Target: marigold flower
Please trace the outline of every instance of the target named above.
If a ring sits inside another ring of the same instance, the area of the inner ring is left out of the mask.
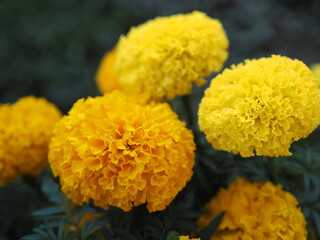
[[[220,225],[210,240],[241,240],[246,239],[250,240],[265,239],[289,240],[294,239],[304,240],[307,236],[306,226],[306,222],[301,210],[297,207],[298,203],[295,197],[290,193],[282,190],[282,185],[274,185],[270,182],[265,183],[259,182],[249,182],[241,178],[229,185],[228,189],[220,189],[219,193],[206,205],[206,214],[198,219],[197,224],[201,230],[206,226],[218,215],[222,212],[227,211]]]
[[[42,98],[36,98],[32,96],[30,96],[19,99],[16,103],[11,105],[7,104],[0,105],[0,185],[8,183],[12,181],[21,175],[34,175],[41,171],[47,162],[48,147],[54,125],[61,117],[60,111],[52,104]]]
[[[192,176],[192,168],[194,164],[194,155],[195,145],[192,132],[185,127],[185,123],[180,121],[177,116],[170,108],[167,103],[148,103],[146,96],[129,97],[119,91],[114,91],[101,97],[81,99],[76,102],[70,111],[56,126],[49,150],[49,161],[55,176],[59,176],[62,187],[62,191],[76,203],[81,204],[92,199],[95,205],[105,208],[112,206],[118,207],[128,212],[132,207],[147,203],[147,207],[150,212],[164,209],[174,198]]]
[[[316,77],[320,78],[320,63],[315,63],[311,65],[310,68],[312,72],[313,72]]]
[[[118,51],[116,57],[115,68],[119,77],[119,81],[125,92],[129,94],[134,95],[141,93],[148,93],[155,99],[161,99],[165,97],[171,99],[177,96],[190,94],[193,82],[199,86],[205,83],[204,77],[209,75],[214,71],[219,71],[224,63],[228,55],[228,40],[222,25],[219,20],[209,18],[206,14],[196,11],[189,14],[180,14],[168,17],[159,17],[149,21],[137,27],[133,27],[127,35],[121,37],[117,47]]]
[[[98,69],[96,75],[96,81],[99,89],[101,93],[105,93],[110,92],[117,89],[121,90],[121,87],[118,81],[118,77],[116,73],[114,68],[115,64],[115,59],[117,50],[115,48],[110,51],[106,53],[101,61]]]
[[[239,153],[244,157],[256,155],[276,156],[285,155],[291,155],[289,149],[292,142],[308,136],[320,124],[320,96],[319,79],[300,61],[281,56],[273,55],[272,57],[255,60],[247,60],[243,63],[225,70],[214,79],[213,79],[200,104],[198,115],[200,128],[206,135],[208,141],[217,149]]]
[[[189,236],[181,236],[180,235],[179,240],[200,240],[200,238],[189,238]]]

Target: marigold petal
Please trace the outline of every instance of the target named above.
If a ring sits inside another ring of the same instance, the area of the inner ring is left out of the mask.
[[[191,93],[193,83],[200,86],[206,82],[203,78],[209,75],[214,71],[219,71],[224,63],[228,55],[228,40],[221,23],[218,20],[209,18],[205,13],[195,11],[189,14],[180,14],[167,17],[159,17],[131,29],[127,35],[121,37],[117,46],[117,51],[115,59],[115,70],[118,77],[118,81],[126,93],[132,95],[144,93],[149,93],[153,99],[173,98]]]
[[[227,211],[221,223],[215,233],[210,240],[220,240],[249,239],[253,240],[258,239],[276,239],[283,240],[296,239],[303,240],[307,239],[306,221],[302,213],[300,208],[297,207],[298,203],[294,196],[288,192],[283,191],[281,185],[274,185],[270,182],[265,183],[257,182],[250,183],[241,177],[229,185],[227,189],[221,189],[218,193],[206,206],[207,213],[198,219],[197,224],[200,230],[206,226],[217,216],[222,212]]]
[[[95,205],[105,208],[116,206],[128,212],[132,207],[147,203],[147,207],[150,212],[162,210],[169,204],[190,179],[193,172],[195,145],[192,132],[185,127],[185,123],[180,121],[167,103],[148,103],[148,98],[144,96],[130,97],[119,91],[115,91],[100,97],[77,101],[70,111],[68,116],[63,117],[54,130],[54,135],[50,144],[49,161],[55,176],[59,176],[63,191],[77,204],[81,204],[92,199]]]
[[[52,104],[43,98],[37,98],[33,96],[28,96],[19,99],[15,104],[0,104],[0,185],[8,183],[22,175],[34,175],[40,172],[47,164],[48,147],[54,126],[61,117],[61,112]]]
[[[243,157],[248,157],[256,155],[274,156],[291,155],[289,149],[292,142],[306,137],[320,125],[320,80],[300,61],[276,55],[270,57],[253,60],[248,60],[244,63],[225,70],[211,81],[211,86],[207,89],[199,107],[198,115],[200,128],[206,135],[208,141],[218,150],[230,151]]]

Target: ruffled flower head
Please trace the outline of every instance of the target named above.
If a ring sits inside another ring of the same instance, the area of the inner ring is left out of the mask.
[[[81,99],[76,102],[70,111],[56,126],[50,146],[49,159],[54,175],[59,176],[62,187],[62,191],[76,203],[81,204],[92,199],[94,204],[107,209],[110,206],[115,206],[127,211],[136,206],[147,203],[147,207],[150,212],[162,210],[170,203],[191,177],[193,172],[195,145],[192,132],[185,127],[185,123],[180,121],[177,116],[166,103],[149,103],[146,96],[129,97],[118,90],[100,97]]]
[[[292,142],[308,136],[320,124],[320,94],[319,81],[305,64],[300,61],[281,56],[273,55],[272,57],[255,60],[248,60],[244,63],[225,70],[214,79],[213,79],[200,104],[198,115],[200,128],[206,135],[208,141],[218,150],[230,151],[236,154],[240,153],[242,157],[249,157],[255,155],[275,156],[286,155],[291,155],[289,149]]]
[[[36,98],[32,96],[30,96],[19,99],[16,103],[11,105],[7,104],[0,105],[0,185],[8,183],[12,181],[21,175],[34,175],[41,171],[47,163],[48,146],[52,133],[53,128],[56,123],[61,117],[60,111],[52,104],[42,98]]]
[[[114,68],[115,64],[115,60],[117,49],[115,48],[105,54],[101,61],[98,69],[96,75],[96,79],[97,85],[101,93],[105,93],[110,92],[117,89],[120,91],[121,87],[118,81],[118,77],[116,73]]]
[[[257,182],[250,183],[244,179],[239,179],[228,186],[228,189],[221,189],[218,193],[206,206],[206,214],[198,219],[197,224],[201,230],[205,227],[217,216],[222,212],[227,211],[223,219],[211,240],[253,240],[262,239],[271,240],[275,239],[280,240],[303,240],[307,239],[306,222],[301,210],[297,207],[298,203],[295,197],[288,192],[283,191],[281,185],[274,185],[270,182],[265,183]]]
[[[209,18],[206,14],[196,11],[189,14],[180,14],[168,17],[159,17],[149,21],[137,27],[133,27],[127,35],[122,37],[117,46],[117,53],[116,57],[115,68],[119,78],[119,82],[123,89],[127,94],[134,95],[142,93],[149,93],[155,99],[160,99],[164,98],[172,99],[176,96],[186,95],[190,93],[194,83],[201,87],[205,82],[204,77],[209,75],[213,72],[221,69],[228,55],[228,40],[221,24],[218,20]]]

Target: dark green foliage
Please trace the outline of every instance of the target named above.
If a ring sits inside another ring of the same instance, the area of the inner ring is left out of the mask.
[[[13,239],[17,239],[22,236],[30,232],[34,222],[31,213],[36,210],[47,205],[48,204],[40,190],[34,186],[38,184],[33,184],[28,181],[27,182],[25,178],[21,178],[6,186],[0,188],[0,240]],[[41,182],[41,176],[36,177],[38,178],[33,178],[33,182]]]
[[[40,224],[36,227],[32,229],[33,233],[22,238],[21,240],[41,239],[46,240],[48,239],[53,240],[57,239],[62,240],[82,240],[93,239],[91,240],[99,239],[101,233],[100,229],[106,223],[97,218],[86,222],[81,222],[84,215],[88,213],[94,214],[98,212],[97,210],[87,205],[80,207],[73,207],[70,200],[65,198],[59,189],[60,189],[59,184],[55,182],[52,178],[46,177],[43,181],[42,189],[45,193],[48,199],[55,205],[34,211],[32,215],[37,219]]]
[[[194,196],[190,196],[190,191],[186,190],[182,191],[179,195],[166,210],[150,214],[144,206],[137,207],[127,213],[117,208],[112,208],[109,210],[105,210],[86,205],[71,210],[71,201],[63,197],[58,185],[52,178],[44,177],[42,188],[48,198],[54,205],[34,211],[32,215],[37,219],[39,225],[31,230],[34,232],[22,238],[22,240],[41,239],[57,239],[61,240],[88,239],[99,239],[102,233],[106,239],[147,240],[151,239],[158,240],[173,240],[178,234],[188,234],[196,230],[195,221],[202,213],[191,208],[193,204]],[[91,213],[100,214],[99,217],[84,223],[80,229],[78,226],[84,214]],[[221,220],[222,216],[221,214],[204,232],[213,232]]]

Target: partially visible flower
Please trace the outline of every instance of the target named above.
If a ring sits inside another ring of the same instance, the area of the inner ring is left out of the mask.
[[[271,57],[254,60],[246,60],[244,64],[240,64],[224,71],[211,81],[211,85],[206,91],[200,105],[198,115],[200,128],[206,135],[208,141],[218,150],[230,151],[236,154],[240,153],[242,157],[249,157],[255,155],[275,156],[286,155],[291,155],[289,149],[292,142],[306,137],[317,128],[320,122],[320,82],[305,64],[300,61],[277,55]]]
[[[320,78],[320,63],[315,63],[311,65],[310,68],[311,70],[314,74],[316,76],[319,78]]]
[[[119,83],[118,81],[118,77],[116,73],[114,68],[117,49],[115,48],[110,51],[106,53],[101,61],[95,77],[96,77],[96,79],[97,85],[101,93],[105,93],[110,92],[117,89],[121,89],[122,88]]]
[[[185,123],[180,121],[167,103],[149,103],[146,96],[129,97],[119,91],[114,91],[101,97],[81,99],[76,102],[70,111],[57,125],[50,145],[49,160],[52,169],[55,176],[59,176],[63,192],[77,204],[81,204],[92,199],[95,205],[105,208],[116,206],[128,212],[132,207],[147,203],[147,207],[150,212],[164,209],[174,198],[192,176],[192,168],[194,164],[194,155],[195,145],[192,132],[185,127]]]
[[[189,238],[189,236],[181,236],[180,235],[179,240],[200,240],[200,238]]]
[[[274,185],[270,182],[265,183],[259,182],[249,182],[241,178],[230,184],[227,189],[220,189],[219,193],[206,205],[206,214],[198,219],[197,224],[201,230],[205,227],[218,215],[222,212],[227,211],[223,219],[211,240],[241,240],[246,239],[250,240],[263,239],[291,240],[292,239],[303,240],[307,239],[306,222],[296,199],[292,194],[282,190],[282,185]]]
[[[19,99],[16,103],[11,105],[7,104],[0,105],[0,185],[8,183],[21,175],[34,175],[41,171],[47,163],[48,146],[52,133],[53,128],[56,123],[61,117],[60,111],[52,104],[42,98],[36,98],[32,96],[29,96]]]
[[[129,33],[121,38],[117,46],[117,52],[115,68],[119,78],[119,82],[125,92],[131,95],[143,93],[148,93],[155,99],[159,99],[166,98],[171,99],[177,96],[185,95],[191,93],[193,82],[199,86],[203,85],[205,81],[203,78],[215,71],[219,71],[222,67],[228,55],[228,40],[222,25],[219,20],[212,19],[202,12],[195,11],[189,14],[180,14],[167,17],[159,17],[131,29]]]

